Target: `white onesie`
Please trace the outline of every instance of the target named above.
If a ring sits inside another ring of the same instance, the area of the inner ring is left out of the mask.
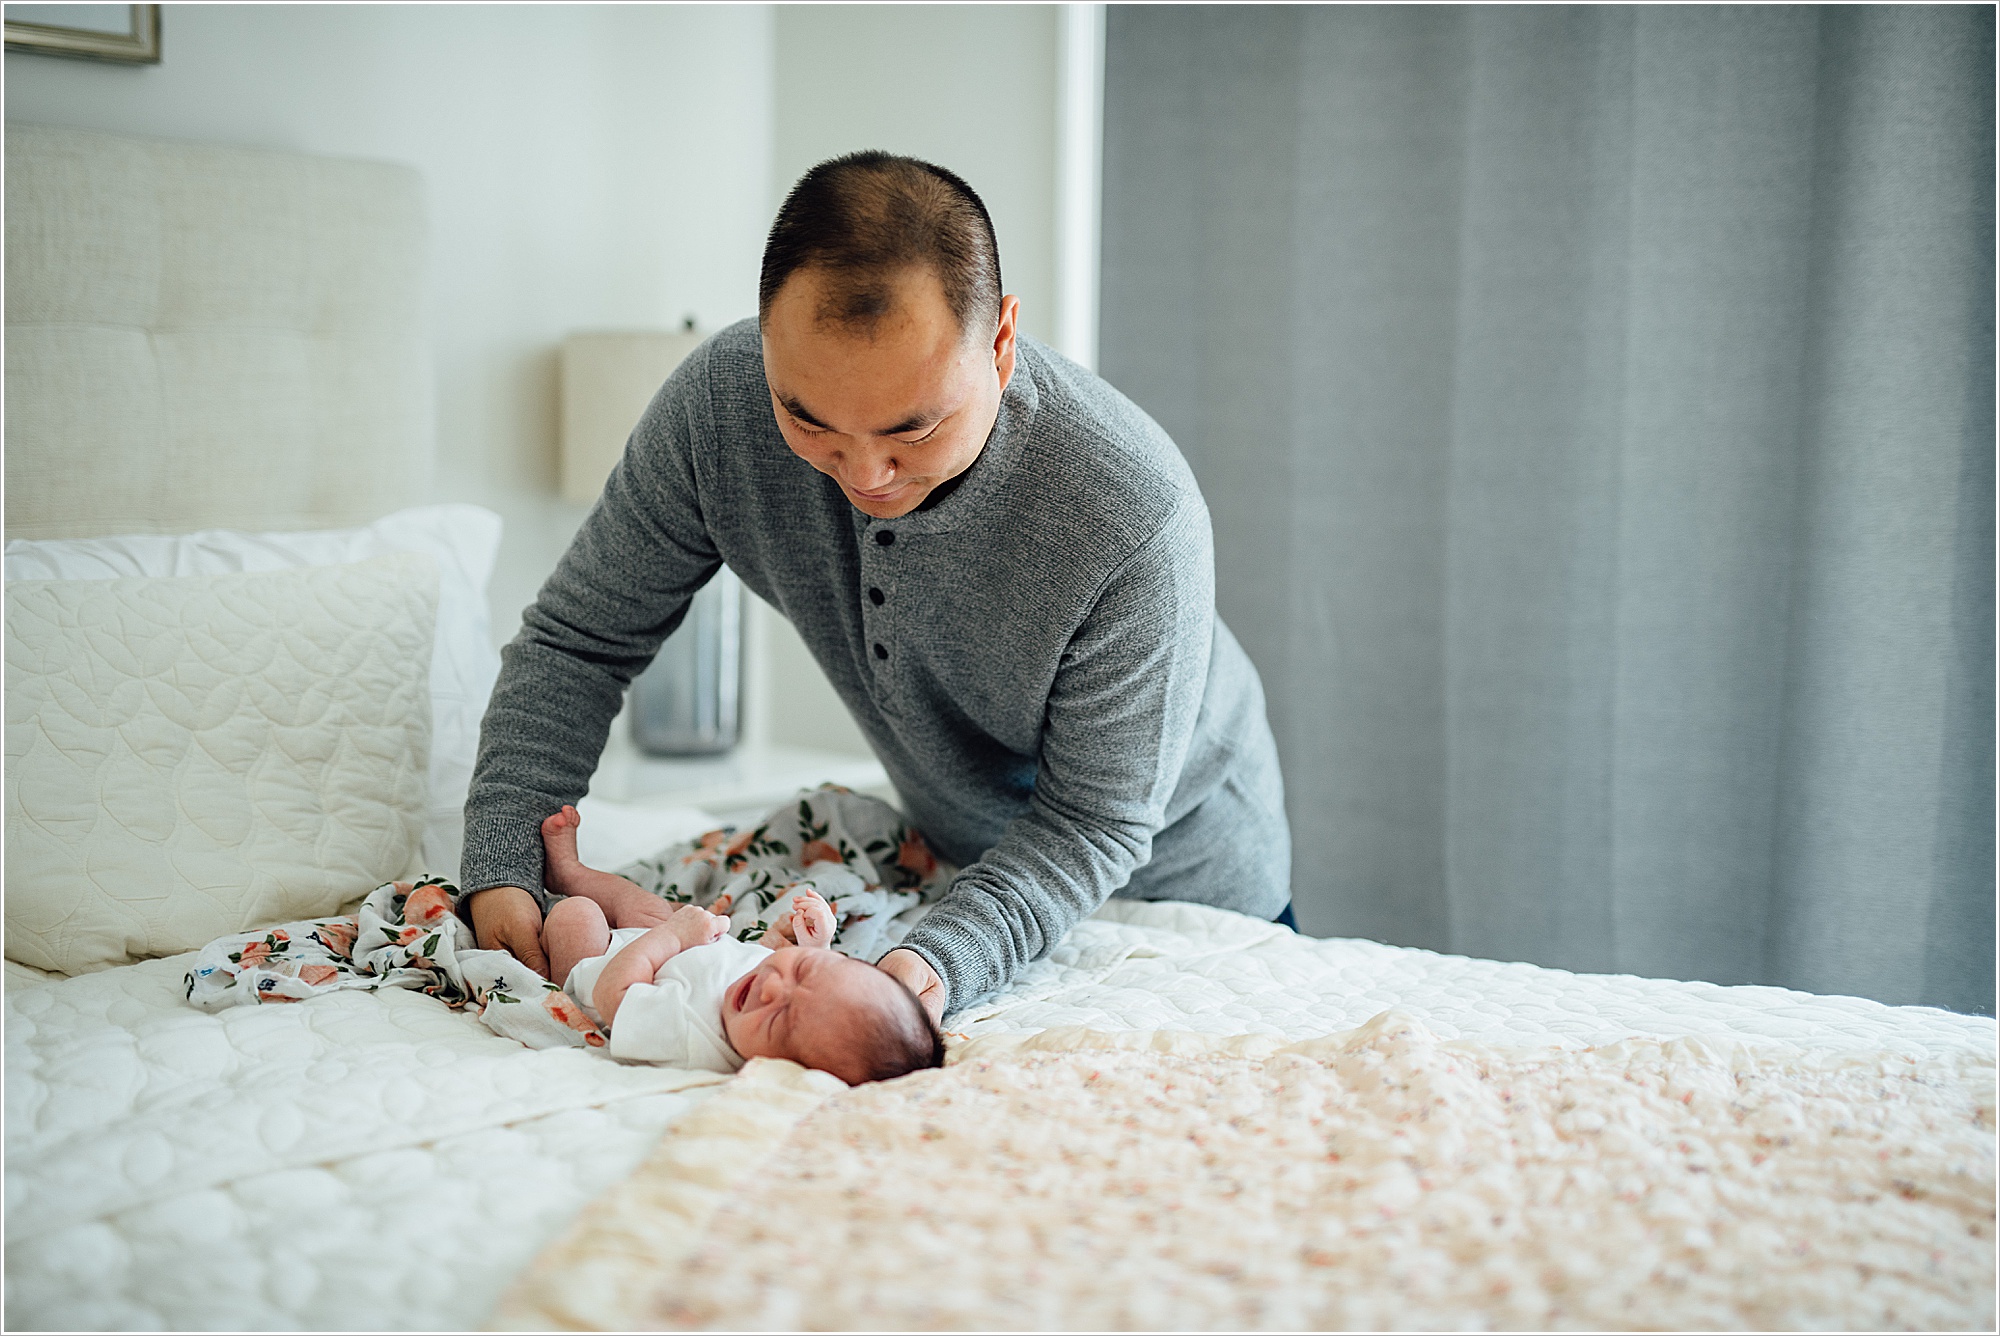
[[[745,1059],[729,1045],[720,1016],[726,989],[773,954],[768,948],[726,937],[711,944],[680,950],[659,969],[652,984],[633,984],[618,1007],[615,1025],[611,1028],[608,1052],[612,1057],[729,1074],[743,1067]],[[614,930],[608,951],[574,965],[563,988],[601,1026],[591,996],[605,964],[629,943],[644,935],[646,928]]]

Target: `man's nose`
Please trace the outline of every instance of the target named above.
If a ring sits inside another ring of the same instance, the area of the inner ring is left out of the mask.
[[[850,452],[847,459],[847,480],[850,486],[862,491],[875,491],[887,486],[893,481],[896,469],[892,458],[888,451],[863,449]]]

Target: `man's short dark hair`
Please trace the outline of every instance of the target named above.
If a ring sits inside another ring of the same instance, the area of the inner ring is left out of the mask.
[[[759,315],[766,319],[778,291],[795,272],[809,268],[823,271],[831,282],[818,319],[856,329],[870,329],[893,305],[895,277],[914,266],[926,266],[938,275],[947,303],[963,332],[981,331],[999,319],[1002,292],[997,240],[985,206],[964,179],[941,167],[913,158],[868,149],[828,160],[810,169],[788,193],[767,239],[760,278]]]
[[[872,1033],[862,1058],[869,1072],[863,1079],[867,1081],[889,1080],[916,1071],[944,1066],[945,1048],[941,1031],[913,992],[899,980],[894,980],[900,1000],[897,1008],[903,1012],[899,1023],[881,1027]]]

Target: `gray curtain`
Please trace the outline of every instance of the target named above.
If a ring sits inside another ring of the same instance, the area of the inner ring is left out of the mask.
[[[1263,671],[1286,769],[1298,917],[1306,930],[1577,969],[1784,986],[1990,1013],[1993,1009],[1994,15],[1990,8],[1112,8],[1106,35],[1103,371],[1175,435],[1199,474],[1216,523],[1220,609]]]

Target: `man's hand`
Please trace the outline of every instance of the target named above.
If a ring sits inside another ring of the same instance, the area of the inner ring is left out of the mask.
[[[897,947],[877,961],[879,967],[910,989],[916,996],[934,1023],[940,1023],[947,999],[947,991],[944,981],[923,957],[910,950]]]
[[[475,892],[468,904],[478,944],[481,949],[506,951],[544,977],[548,976],[548,966],[542,943],[543,916],[534,897],[520,887],[500,886]]]

